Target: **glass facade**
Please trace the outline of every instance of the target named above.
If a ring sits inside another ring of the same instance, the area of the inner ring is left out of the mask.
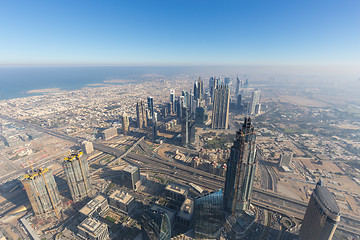
[[[145,240],[170,240],[171,238],[171,225],[170,220],[167,214],[164,212],[152,210],[145,210],[142,215],[141,228],[142,226],[142,239]]]
[[[194,230],[196,239],[215,239],[219,237],[222,228],[224,224],[225,220],[223,205],[223,191],[219,189],[219,191],[211,193],[207,195],[196,198],[194,202]]]

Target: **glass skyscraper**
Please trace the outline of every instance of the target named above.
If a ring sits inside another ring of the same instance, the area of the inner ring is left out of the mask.
[[[196,239],[217,239],[220,234],[225,221],[225,218],[223,204],[223,190],[218,190],[220,191],[210,193],[207,195],[199,197],[194,200],[194,230]]]
[[[245,118],[242,128],[236,134],[236,138],[231,149],[230,157],[227,163],[227,168],[224,193],[224,206],[226,211],[232,214],[236,212],[247,210],[249,209],[252,187],[255,176],[256,166],[257,165],[256,158],[255,132],[250,118]]]
[[[147,209],[143,213],[141,217],[141,223],[142,239],[145,240],[170,240],[171,238],[171,225],[170,220],[168,216],[165,212]]]

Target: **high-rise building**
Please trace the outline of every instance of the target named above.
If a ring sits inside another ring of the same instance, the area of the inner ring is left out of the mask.
[[[242,128],[236,132],[236,138],[232,147],[231,148],[230,158],[228,159],[224,193],[224,207],[226,211],[232,214],[249,209],[250,200],[253,182],[255,177],[256,165],[257,165],[256,156],[255,133],[254,128],[251,123],[251,118],[245,118]]]
[[[254,115],[255,115],[256,111],[256,105],[259,104],[260,104],[261,92],[260,90],[257,90],[253,92],[252,95],[250,106],[250,107],[249,111],[250,110],[249,114]]]
[[[239,94],[240,84],[240,80],[237,75],[236,89],[235,92],[235,97],[237,98]]]
[[[187,107],[183,107],[182,110],[181,130],[182,141],[182,145],[186,147],[187,146],[195,140],[195,129],[194,122],[190,120],[190,115],[189,110]]]
[[[156,119],[157,118],[153,117],[152,122],[152,131],[153,141],[156,141],[158,137],[158,128],[157,124]]]
[[[129,118],[127,114],[125,112],[122,116],[122,132],[125,136],[128,133],[129,129]]]
[[[228,128],[229,120],[229,113],[230,95],[230,91],[228,85],[218,85],[214,93],[213,109],[212,114],[212,129],[226,129]]]
[[[213,77],[212,85],[210,87],[210,95],[212,102],[214,102],[214,98],[215,90],[218,86],[220,83],[220,78]]]
[[[236,106],[237,104],[237,109],[240,109],[242,106],[242,95],[237,95],[237,102]]]
[[[195,80],[194,87],[194,99],[195,101],[198,100],[201,102],[203,99],[203,93],[204,95],[203,86],[203,82],[199,76],[199,78],[196,82]]]
[[[152,118],[154,113],[154,110],[153,97],[149,96],[147,99],[148,107],[149,112],[150,110],[150,118]]]
[[[199,197],[195,198],[194,203],[194,213],[193,217],[194,225],[195,239],[218,239],[220,235],[222,229],[225,222],[225,217],[223,207],[223,190],[218,190],[220,191],[210,193],[204,196]]]
[[[301,240],[331,240],[334,234],[341,217],[340,210],[338,205],[333,194],[326,188],[321,180],[317,184],[312,194],[300,229],[299,238]]]
[[[164,211],[158,210],[153,210],[147,209],[145,210],[144,210],[141,216],[141,225],[142,239],[145,240],[170,240],[171,238],[171,223],[168,215]]]
[[[103,223],[96,219],[92,218],[89,217],[79,224],[78,229],[80,237],[87,240],[106,240],[110,239],[108,230],[108,226],[104,223]]]
[[[28,174],[24,175],[21,181],[24,187],[30,202],[33,210],[35,214],[40,215],[45,215],[55,213],[56,217],[61,218],[59,213],[61,205],[61,201],[57,186],[54,177],[52,170],[47,168],[43,169],[39,168],[37,169],[32,169]]]
[[[140,180],[140,171],[138,167],[133,165],[128,165],[127,167],[123,169],[123,173],[122,173],[124,185],[128,188],[134,190],[137,188],[138,183]]]
[[[141,101],[136,104],[137,122],[138,128],[142,129],[147,127],[147,123],[146,110],[145,103],[142,101]]]
[[[195,111],[195,123],[199,125],[205,124],[204,123],[206,119],[205,118],[205,111],[204,107],[197,107]]]
[[[170,91],[170,104],[172,105],[172,109],[174,109],[175,103],[175,91],[176,90],[172,89]],[[175,113],[173,111],[169,113]]]
[[[225,77],[224,80],[225,85],[229,85],[230,83],[230,78],[229,77]]]
[[[91,196],[92,188],[90,182],[90,173],[88,164],[87,157],[81,152],[72,151],[69,156],[65,158],[62,164],[66,177],[67,181],[73,201],[76,202],[83,200],[86,196]]]

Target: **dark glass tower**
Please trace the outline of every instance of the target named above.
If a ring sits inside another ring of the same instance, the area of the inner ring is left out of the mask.
[[[218,85],[214,93],[213,107],[212,116],[212,129],[228,129],[229,120],[229,116],[230,94],[230,90],[228,86],[229,85]]]
[[[232,214],[236,212],[247,210],[249,208],[251,192],[256,169],[256,153],[255,136],[254,127],[252,126],[250,118],[245,118],[242,128],[236,134],[236,138],[232,147],[230,157],[227,163],[227,168],[224,193],[224,207],[226,211]]]
[[[336,229],[341,217],[340,210],[338,205],[333,194],[324,186],[322,181],[320,180],[317,184],[311,196],[300,230],[299,239],[302,240],[328,240],[332,239]]]
[[[147,240],[170,240],[171,238],[171,225],[170,220],[167,214],[164,212],[153,210],[144,210],[144,211],[141,217],[141,223],[142,239]]]
[[[152,98],[151,96],[147,98],[148,104],[148,108],[150,112],[150,117],[152,118],[154,114],[154,109],[153,100],[153,96]]]
[[[223,191],[219,189],[219,191],[211,193],[207,195],[199,197],[194,200],[194,230],[196,239],[217,239],[220,234],[225,221],[225,217],[223,209]]]

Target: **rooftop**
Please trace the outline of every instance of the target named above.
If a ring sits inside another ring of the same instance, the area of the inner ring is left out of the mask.
[[[84,207],[80,209],[80,213],[81,213],[88,216],[89,215],[102,204],[102,203],[107,200],[101,195],[99,195],[87,203]]]
[[[82,229],[91,233],[97,236],[98,235],[102,232],[103,231],[101,231],[105,224],[93,218],[87,218],[82,222],[80,223],[79,228],[83,228]]]
[[[119,190],[117,190],[111,194],[110,197],[111,198],[116,200],[120,202],[126,204],[128,204],[135,198],[129,194]]]
[[[23,176],[24,179],[33,179],[42,174],[44,174],[50,170],[47,168],[41,169],[43,168],[36,168],[38,169],[33,169]]]
[[[80,158],[83,154],[83,152],[81,151],[79,152],[71,152],[69,156],[64,158],[64,161],[68,161],[70,162],[76,159],[80,159]]]
[[[188,187],[172,182],[168,184],[165,188],[166,190],[178,193],[184,195],[187,193],[188,189]]]
[[[186,220],[190,221],[192,217],[194,208],[194,201],[191,199],[187,198],[183,203],[177,215],[179,217]]]
[[[338,205],[333,194],[319,181],[314,191],[317,196],[327,209],[331,212],[335,214],[340,214],[340,210]]]
[[[133,165],[130,165],[126,166],[123,170],[123,171],[131,173],[133,173],[138,170],[138,167],[137,167]]]

